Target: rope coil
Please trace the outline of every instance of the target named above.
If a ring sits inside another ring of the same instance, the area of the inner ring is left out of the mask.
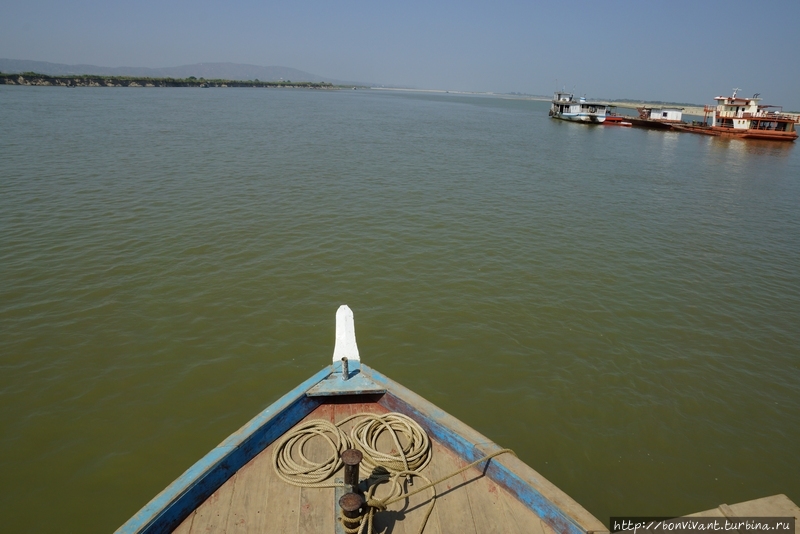
[[[360,418],[351,430],[350,437],[354,446],[364,454],[363,464],[371,470],[381,467],[392,473],[403,471],[421,471],[430,461],[430,442],[426,432],[414,421],[401,413],[388,413],[380,416],[369,414],[358,414],[343,421],[342,425],[351,419]],[[378,451],[378,440],[384,432],[388,433],[397,452],[393,454]],[[399,435],[406,436],[406,446],[401,445]]]
[[[300,426],[293,432],[285,437],[273,452],[273,465],[278,476],[287,483],[298,486],[320,488],[333,487],[336,485],[325,481],[330,480],[334,473],[342,466],[341,453],[350,447],[349,439],[340,428],[325,420],[313,420]],[[320,436],[324,438],[332,450],[332,455],[323,462],[314,462],[305,457],[304,450],[306,443],[316,436]],[[292,455],[296,452],[299,463],[294,460]]]
[[[348,448],[356,448],[363,453],[362,464],[371,471],[367,484],[365,495],[367,511],[364,517],[355,520],[341,516],[344,529],[349,534],[368,534],[373,532],[372,526],[375,512],[385,510],[390,505],[428,489],[432,490],[430,502],[418,532],[422,533],[435,504],[436,494],[435,486],[440,483],[500,454],[508,453],[515,454],[509,449],[501,449],[485,456],[438,480],[433,482],[420,473],[431,461],[431,442],[426,432],[412,419],[402,414],[393,412],[380,415],[369,413],[359,413],[344,419],[336,425],[326,420],[313,420],[301,425],[278,442],[273,452],[273,466],[278,476],[287,483],[300,487],[327,488],[344,485],[332,482],[332,475],[342,467],[341,453]],[[324,438],[331,450],[331,456],[320,462],[311,461],[304,453],[305,444],[318,435]],[[378,440],[384,433],[388,434],[394,446],[394,453],[378,451]],[[404,492],[403,480],[412,486],[414,476],[423,479],[427,484],[408,492]],[[392,484],[388,496],[381,498],[375,498],[376,487],[387,482]],[[348,437],[341,429],[346,424],[356,419]]]

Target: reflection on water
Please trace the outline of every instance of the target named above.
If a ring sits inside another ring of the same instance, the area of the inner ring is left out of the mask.
[[[708,136],[713,150],[720,150],[727,151],[730,156],[745,157],[749,155],[760,156],[766,156],[772,158],[780,158],[791,157],[795,146],[795,142],[781,142],[751,139],[746,140],[731,138],[725,138],[712,136]]]

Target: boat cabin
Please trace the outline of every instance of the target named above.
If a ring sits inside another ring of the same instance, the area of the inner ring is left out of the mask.
[[[785,132],[791,132],[795,130],[794,123],[794,118],[783,114],[780,106],[759,105],[760,98],[758,93],[748,98],[737,97],[737,88],[730,97],[722,96],[715,97],[717,104],[713,119],[712,126],[742,130],[761,130]]]
[[[639,112],[639,118],[643,120],[647,120],[663,122],[681,122],[684,108],[672,107],[643,107],[636,110]]]
[[[728,118],[744,118],[746,114],[748,117],[759,114],[760,108],[758,104],[760,100],[758,93],[749,98],[736,97],[737,88],[731,97],[720,96],[716,97],[717,105],[717,116]]]
[[[573,121],[598,123],[602,123],[605,119],[609,105],[592,101],[587,101],[586,97],[581,97],[576,101],[572,93],[562,92],[555,92],[549,113],[550,117]]]

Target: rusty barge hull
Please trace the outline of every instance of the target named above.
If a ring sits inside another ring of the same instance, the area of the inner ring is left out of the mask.
[[[670,130],[675,125],[680,125],[681,123],[662,121],[629,117],[625,118],[635,127],[653,129],[666,130]]]
[[[672,125],[675,130],[705,135],[721,137],[747,139],[752,139],[793,142],[798,138],[798,133],[793,131],[756,130],[754,129],[740,130],[729,128],[714,126],[690,125]]]

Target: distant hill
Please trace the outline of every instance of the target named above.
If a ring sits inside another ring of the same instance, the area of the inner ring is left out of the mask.
[[[157,68],[133,67],[105,67],[85,64],[71,65],[37,61],[6,59],[0,57],[0,72],[10,73],[34,72],[56,76],[90,74],[99,75],[162,78],[187,78],[191,76],[198,78],[214,79],[274,81],[287,80],[299,82],[328,82],[337,85],[374,85],[369,83],[337,80],[327,78],[288,67],[274,66],[265,67],[255,65],[231,63],[203,63],[173,67]]]

